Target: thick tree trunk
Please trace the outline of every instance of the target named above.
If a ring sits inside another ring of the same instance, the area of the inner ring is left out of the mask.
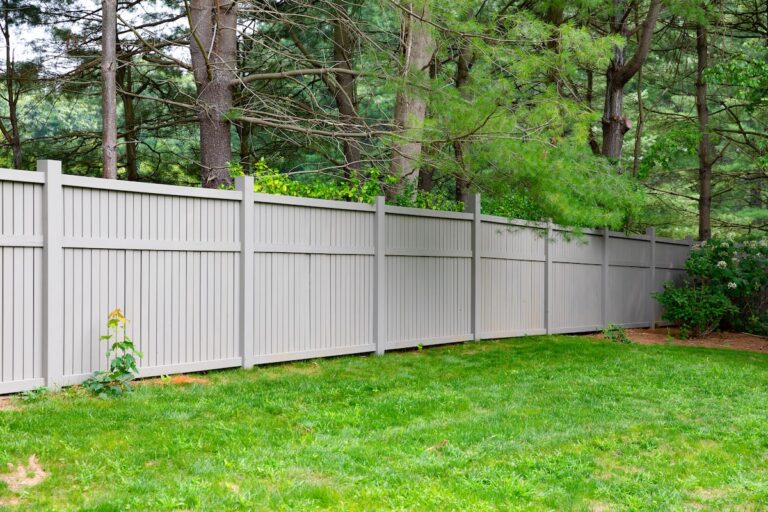
[[[602,123],[603,134],[601,151],[604,156],[617,160],[621,158],[624,136],[631,126],[630,121],[623,115],[623,107],[624,87],[643,65],[648,55],[655,25],[658,19],[662,6],[660,0],[651,0],[648,12],[642,25],[639,30],[638,46],[631,58],[627,60],[626,46],[617,46],[614,50],[614,56],[606,72],[606,87]],[[631,9],[637,8],[636,3],[628,0],[614,0],[614,5],[616,12],[611,22],[610,32],[627,38],[630,34],[627,24],[628,15]]]
[[[217,188],[221,185],[230,185],[229,164],[232,157],[230,123],[225,116],[233,107],[233,93],[231,84],[236,76],[237,58],[237,37],[236,33],[237,11],[236,2],[231,0],[191,0],[189,9],[190,31],[190,51],[194,76],[198,94],[197,101],[199,110],[201,179],[204,187]]]
[[[391,174],[401,179],[397,185],[388,190],[388,197],[393,198],[404,190],[406,183],[417,185],[419,178],[419,168],[422,150],[422,134],[427,104],[426,93],[417,86],[428,86],[427,71],[435,50],[435,44],[428,24],[429,12],[426,3],[417,6],[407,1],[402,12],[401,49],[404,59],[401,72],[402,84],[396,96],[394,115],[394,121],[399,132],[396,140],[393,144],[390,169]]]
[[[116,55],[117,33],[117,0],[102,0],[102,36],[101,47],[102,53],[101,67],[102,95],[102,143],[103,177],[109,179],[117,179],[117,124],[116,99],[117,95],[116,84],[117,60]]]
[[[624,47],[616,47],[614,53],[614,57],[606,74],[607,81],[602,123],[602,154],[610,158],[617,159],[621,158],[624,136],[630,128],[630,122],[623,114],[624,83],[620,79],[618,75],[625,61],[626,51]]]
[[[699,240],[706,240],[711,238],[711,214],[712,192],[711,187],[713,158],[708,123],[709,114],[707,102],[707,85],[705,81],[705,75],[708,64],[708,53],[707,30],[703,25],[699,24],[696,31],[697,65],[696,90],[696,106],[700,136],[698,155],[699,161],[699,199],[698,203],[699,219]]]

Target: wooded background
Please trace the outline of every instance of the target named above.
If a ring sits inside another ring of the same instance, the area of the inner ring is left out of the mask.
[[[768,8],[763,1],[558,0],[536,1],[494,0],[417,1],[395,0],[167,1],[1,0],[0,30],[5,42],[0,91],[0,166],[33,169],[38,158],[59,159],[67,173],[158,183],[231,187],[233,174],[254,174],[257,191],[369,202],[381,191],[396,205],[460,210],[471,192],[482,192],[484,213],[584,227],[603,227],[638,232],[653,224],[664,236],[709,238],[713,232],[762,233],[768,230],[766,103],[768,99]]]

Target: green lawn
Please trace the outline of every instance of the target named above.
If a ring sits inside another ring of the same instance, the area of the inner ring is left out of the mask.
[[[0,500],[21,499],[11,510],[310,510],[314,509],[353,510],[754,510],[768,509],[768,357],[761,354],[671,346],[619,345],[576,337],[552,336],[474,343],[368,357],[351,357],[210,373],[210,385],[141,386],[128,398],[108,401],[90,398],[75,389],[43,398],[12,412],[0,412],[0,464],[22,462],[35,453],[50,477],[16,496],[0,483]]]

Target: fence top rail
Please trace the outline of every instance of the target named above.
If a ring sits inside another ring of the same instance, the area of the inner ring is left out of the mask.
[[[432,210],[416,208],[393,206],[386,205],[385,208],[386,213],[399,215],[438,218],[471,221],[474,217],[472,213]]]
[[[17,170],[0,168],[0,181],[10,181],[30,183],[39,183],[41,184],[45,182],[45,174],[32,171]]]
[[[657,243],[686,246],[692,246],[692,240],[687,239],[681,240],[663,237],[656,237],[656,243]]]
[[[511,219],[506,217],[482,214],[481,217],[481,221],[496,224],[500,224],[512,226],[546,229],[548,224],[544,222],[531,221],[516,219]]]
[[[375,212],[375,206],[367,203],[346,202],[341,201],[278,195],[259,193],[253,195],[255,203],[262,203],[295,206],[301,206],[317,208],[371,212]]]
[[[238,191],[209,189],[190,187],[125,181],[68,175],[62,175],[62,185],[70,187],[102,190],[106,190],[159,195],[189,197],[238,201],[242,200],[242,192]]]
[[[637,234],[631,234],[620,232],[608,231],[611,238],[623,239],[643,241],[649,241],[650,239],[649,235]]]

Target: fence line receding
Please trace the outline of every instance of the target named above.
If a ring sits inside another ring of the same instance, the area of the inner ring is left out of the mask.
[[[691,242],[656,237],[652,229],[642,236],[588,229],[575,238],[569,229],[551,224],[517,221],[480,214],[478,196],[464,213],[430,211],[384,205],[381,198],[373,205],[255,194],[251,177],[239,178],[234,192],[156,185],[62,175],[58,161],[40,161],[39,172],[0,170],[0,393],[78,383],[105,366],[105,323],[107,312],[120,307],[129,319],[129,333],[144,354],[140,369],[143,377],[336,355],[375,352],[422,345],[533,334],[588,332],[612,323],[628,327],[650,326],[659,321],[660,311],[650,292],[660,290],[666,280],[680,280]]]

